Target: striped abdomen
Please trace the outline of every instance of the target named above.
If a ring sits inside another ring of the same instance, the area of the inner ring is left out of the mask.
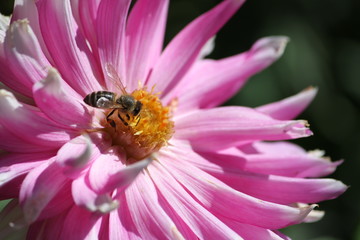
[[[98,108],[108,108],[114,105],[115,104],[115,100],[116,94],[112,92],[106,91],[97,91],[89,94],[84,98],[84,102],[90,106]]]

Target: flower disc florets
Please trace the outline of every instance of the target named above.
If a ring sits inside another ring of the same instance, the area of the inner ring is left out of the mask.
[[[143,104],[139,115],[135,116],[127,116],[119,109],[107,119],[105,117],[102,122],[105,131],[111,135],[113,140],[113,144],[121,147],[126,152],[128,161],[126,163],[132,163],[143,159],[152,153],[158,151],[163,146],[167,144],[167,141],[172,137],[174,123],[170,120],[171,114],[170,107],[163,106],[157,94],[152,92],[148,92],[146,88],[142,88],[132,92],[131,95],[136,101],[139,101]],[[108,110],[104,113],[107,115],[113,110]]]

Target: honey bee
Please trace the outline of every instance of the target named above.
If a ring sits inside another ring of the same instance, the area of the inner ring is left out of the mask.
[[[112,65],[106,63],[105,68],[107,76],[120,88],[122,94],[118,95],[116,93],[109,91],[96,91],[89,94],[84,98],[84,102],[88,105],[96,108],[105,109],[114,109],[105,117],[112,127],[116,128],[115,121],[109,118],[117,111],[118,118],[120,119],[125,126],[129,126],[128,122],[133,118],[137,118],[138,120],[137,125],[140,120],[140,114],[142,107],[142,103],[127,93],[118,75]]]

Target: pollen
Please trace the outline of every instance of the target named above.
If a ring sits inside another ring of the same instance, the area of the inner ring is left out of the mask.
[[[130,94],[136,101],[140,101],[142,105],[139,113],[135,117],[133,114],[125,112],[118,108],[108,119],[104,119],[103,125],[106,132],[107,132],[112,136],[113,144],[122,148],[125,152],[127,156],[127,165],[143,159],[155,152],[167,144],[173,133],[174,122],[171,119],[171,106],[163,106],[159,98],[159,94],[154,94],[152,89],[149,93],[144,86],[143,88],[134,91]],[[109,114],[110,110],[109,110],[104,113]]]

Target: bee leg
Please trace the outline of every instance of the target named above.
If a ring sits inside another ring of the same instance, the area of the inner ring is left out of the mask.
[[[141,118],[139,114],[137,118],[138,118],[138,120],[135,126],[137,126],[140,121]]]
[[[114,128],[116,128],[116,124],[114,120],[110,119],[111,115],[113,114],[116,109],[114,109],[107,115],[106,119],[109,124]]]
[[[107,115],[106,120],[109,121],[110,116],[113,114],[116,109],[114,109]]]
[[[121,121],[122,121],[125,126],[128,126],[128,124],[121,116],[119,112],[118,111],[118,116]]]
[[[129,122],[130,118],[130,115],[128,114],[126,114],[127,119]]]
[[[110,120],[109,123],[112,127],[116,129],[116,124],[114,120]]]

